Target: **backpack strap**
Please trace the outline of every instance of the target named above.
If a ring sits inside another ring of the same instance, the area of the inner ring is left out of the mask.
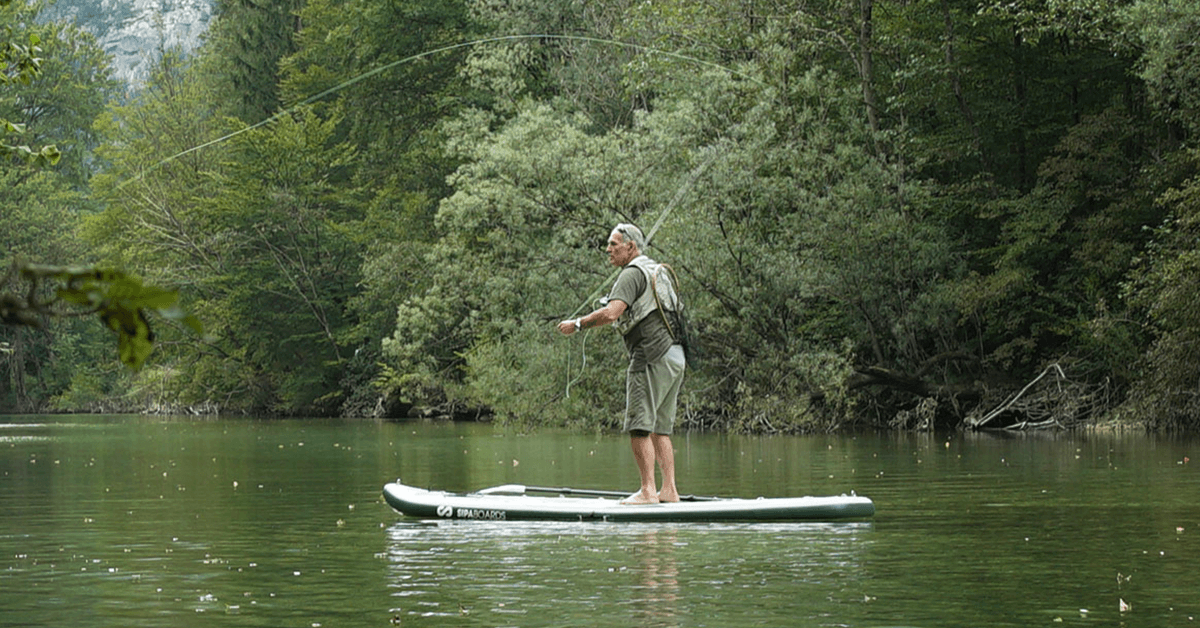
[[[652,290],[656,305],[662,319],[673,341],[680,342],[680,330],[673,327],[664,307],[657,288],[657,283],[658,273],[665,268],[669,275],[669,284],[674,294],[677,307],[682,310],[683,305],[678,292],[679,283],[676,275],[672,267],[663,262],[651,277],[651,282],[649,288]]]

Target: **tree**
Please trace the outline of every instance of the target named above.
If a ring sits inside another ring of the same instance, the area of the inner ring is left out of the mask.
[[[25,40],[14,39],[13,26],[25,25],[28,29],[38,10],[36,6],[27,6],[22,3],[12,4],[12,0],[0,0],[0,17],[5,25],[3,35],[0,39],[0,87],[4,90],[0,98],[0,106],[5,110],[19,108],[19,101],[9,95],[13,86],[27,86],[41,74],[41,36],[34,32],[29,32]],[[38,166],[52,165],[58,161],[60,153],[54,145],[47,145],[37,150],[26,145],[9,145],[10,137],[26,133],[26,127],[24,123],[10,121],[0,113],[0,158],[16,157]]]
[[[99,140],[93,123],[109,101],[118,96],[118,82],[112,78],[107,57],[93,36],[80,28],[62,23],[49,23],[41,26],[45,58],[41,62],[41,76],[21,90],[22,118],[27,128],[26,136],[34,145],[53,144],[60,153],[62,161],[56,163],[59,173],[66,177],[74,188],[83,190],[91,174],[95,157],[93,151]]]
[[[1194,0],[1117,5],[1076,1],[841,3],[819,0],[685,1],[574,0],[252,3],[229,0],[199,61],[167,54],[144,93],[110,111],[101,130],[110,137],[97,162],[70,152],[70,186],[14,185],[9,198],[82,188],[90,162],[105,167],[92,181],[106,206],[84,230],[107,264],[185,288],[187,308],[213,323],[205,342],[168,343],[152,375],[182,400],[231,399],[241,406],[290,412],[362,412],[374,408],[377,383],[403,402],[446,402],[533,423],[575,422],[598,406],[620,414],[612,371],[623,361],[614,342],[562,342],[549,327],[607,288],[609,271],[594,249],[615,221],[659,225],[651,251],[680,271],[705,357],[686,402],[690,419],[740,429],[830,429],[847,421],[906,424],[923,407],[957,420],[988,391],[1001,396],[1054,362],[1090,385],[1145,392],[1143,410],[1164,399],[1182,399],[1194,373],[1192,319],[1179,295],[1192,277],[1194,146]],[[25,122],[30,143],[91,141],[64,117],[57,127],[24,100],[0,115]],[[22,49],[5,59],[36,59],[22,33]],[[1174,365],[1180,380],[1161,375],[1163,365]]]
[[[1200,372],[1200,322],[1194,300],[1194,287],[1200,278],[1200,262],[1195,243],[1200,230],[1200,163],[1197,159],[1196,137],[1200,137],[1200,127],[1194,114],[1200,99],[1195,66],[1197,58],[1192,35],[1200,21],[1200,5],[1190,0],[1175,0],[1163,3],[1136,2],[1123,15],[1130,37],[1129,44],[1141,54],[1139,69],[1148,86],[1154,113],[1169,124],[1168,136],[1183,144],[1162,162],[1172,176],[1162,178],[1173,186],[1157,195],[1155,206],[1165,213],[1126,285],[1130,302],[1137,308],[1153,338],[1138,365],[1138,377],[1124,410],[1127,417],[1160,429],[1195,430],[1200,412],[1197,377]]]
[[[300,29],[300,10],[303,4],[300,0],[219,0],[216,7],[216,17],[207,34],[207,43],[198,62],[206,68],[198,73],[200,77],[211,82],[214,92],[223,95],[217,101],[224,113],[252,125],[272,116],[280,109],[279,82],[279,64],[282,59],[296,52],[295,38]]]
[[[6,369],[5,397],[19,409],[37,409],[67,386],[70,377],[64,356],[78,351],[76,337],[87,332],[73,321],[81,316],[96,316],[117,335],[120,361],[134,369],[142,367],[151,349],[153,336],[147,315],[156,312],[195,327],[199,323],[175,307],[175,292],[143,284],[133,275],[86,264],[87,254],[71,232],[89,202],[81,192],[87,186],[88,166],[97,138],[92,132],[92,122],[114,89],[104,57],[93,38],[76,28],[59,23],[39,24],[40,4],[0,4],[5,24],[5,39],[0,45],[3,62],[0,87],[0,115],[25,121],[19,126],[5,121],[5,129],[16,129],[43,149],[5,145],[4,154],[26,158],[0,171],[0,204],[6,208],[0,216],[0,250],[4,250],[6,269],[0,282],[0,335]],[[14,27],[24,27],[28,45],[14,43]]]
[[[357,235],[361,204],[346,173],[358,160],[353,148],[335,139],[339,118],[323,120],[309,109],[300,109],[267,127],[246,133],[231,140],[231,166],[213,180],[218,190],[203,211],[227,238],[221,247],[225,267],[223,277],[207,280],[214,293],[209,302],[220,307],[229,339],[236,339],[255,370],[270,379],[282,411],[293,412],[314,409],[329,412],[337,407],[330,401],[339,396],[338,377],[356,343],[351,332],[356,321],[348,306],[356,284],[362,252]]]
[[[84,252],[72,238],[71,229],[76,220],[75,208],[83,197],[71,189],[61,175],[47,168],[20,166],[0,170],[0,240],[4,269],[0,274],[0,359],[5,377],[0,383],[0,402],[13,409],[29,411],[43,406],[47,398],[63,389],[69,380],[56,366],[62,361],[57,357],[69,351],[64,342],[78,326],[71,318],[50,317],[50,311],[67,312],[66,308],[52,309],[37,306],[55,299],[54,290],[59,285],[57,281],[44,281],[36,286],[22,278],[22,266],[30,260],[86,260]]]
[[[568,101],[522,107],[506,122],[479,111],[447,126],[465,163],[452,179],[456,192],[440,206],[438,221],[443,237],[427,258],[432,288],[402,305],[396,331],[384,345],[401,393],[415,395],[437,388],[467,404],[494,407],[504,416],[559,422],[581,411],[579,403],[608,404],[621,397],[600,374],[620,360],[607,349],[589,347],[589,372],[577,387],[579,400],[566,400],[565,373],[546,365],[564,363],[562,343],[537,331],[604,286],[606,273],[593,248],[617,221],[639,222],[648,230],[670,206],[673,212],[651,251],[677,265],[692,296],[711,385],[697,405],[721,412],[737,407],[753,416],[767,413],[789,429],[845,419],[848,405],[821,418],[821,410],[782,401],[838,388],[848,375],[855,353],[892,366],[909,367],[938,352],[937,327],[951,312],[947,298],[937,296],[938,278],[954,272],[956,260],[935,224],[922,224],[928,193],[902,167],[873,157],[874,136],[861,107],[857,83],[818,68],[800,77],[777,70],[796,62],[787,50],[762,41],[757,83],[751,84],[732,72],[680,66],[671,79],[692,89],[666,89],[631,124],[599,129]]]
[[[320,118],[339,120],[336,140],[344,140],[355,149],[355,161],[343,168],[350,187],[363,192],[347,202],[356,204],[356,227],[347,232],[363,255],[356,285],[359,289],[347,298],[355,324],[344,341],[358,357],[347,366],[345,376],[358,390],[346,397],[347,412],[373,411],[377,394],[369,384],[378,374],[379,340],[394,328],[397,301],[428,285],[422,255],[434,237],[433,221],[438,201],[449,193],[446,178],[456,167],[438,123],[475,102],[480,96],[464,87],[458,68],[468,49],[464,45],[478,32],[464,1],[368,2],[309,1],[299,13],[303,28],[297,36],[297,51],[282,61],[280,91],[285,104],[300,103],[325,95],[311,103]]]
[[[1096,321],[1122,318],[1119,280],[1147,242],[1146,224],[1156,224],[1162,215],[1151,200],[1178,176],[1155,156],[1163,147],[1161,129],[1147,113],[1143,89],[1126,71],[1135,63],[1129,47],[1122,44],[1116,6],[1092,3],[1034,1],[969,5],[948,1],[910,4],[898,9],[900,19],[878,21],[876,32],[896,44],[891,80],[885,84],[885,118],[902,120],[916,140],[907,151],[917,174],[938,182],[934,214],[952,230],[970,270],[949,287],[959,309],[963,343],[987,369],[992,388],[1006,389],[1005,378],[1039,373],[1048,361],[1065,361],[1082,376],[1102,381],[1129,363],[1135,340],[1096,336]]]

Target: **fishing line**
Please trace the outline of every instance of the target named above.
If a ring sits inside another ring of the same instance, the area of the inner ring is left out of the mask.
[[[571,386],[579,381],[583,376],[586,369],[587,358],[586,349],[586,340],[591,331],[589,328],[583,332],[583,337],[581,347],[582,362],[580,368],[579,374],[573,379],[569,379],[566,385],[565,397],[569,399]],[[571,370],[571,353],[568,351],[567,369],[569,378]]]
[[[259,122],[172,155],[116,186],[115,190],[121,190],[127,185],[139,181],[149,173],[183,156],[226,141],[250,131],[264,126],[291,113],[296,109],[316,102],[328,96],[400,65],[445,52],[484,44],[532,39],[566,40],[611,45],[676,59],[724,71],[762,85],[766,84],[750,75],[722,65],[680,53],[672,52],[623,41],[577,35],[541,34],[527,34],[492,37],[453,44],[418,53],[367,71],[310,97]]]

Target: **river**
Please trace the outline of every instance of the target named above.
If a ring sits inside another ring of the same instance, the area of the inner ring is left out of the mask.
[[[858,492],[875,500],[878,514],[870,521],[846,523],[672,524],[433,522],[400,517],[381,501],[382,484],[398,478],[417,486],[462,490],[511,483],[635,490],[638,481],[627,442],[621,435],[544,431],[524,435],[481,424],[373,421],[119,416],[0,416],[0,626],[74,626],[136,628],[164,626],[362,627],[487,626],[845,626],[854,627],[1071,626],[1200,627],[1200,458],[1196,440],[1125,434],[884,434],[759,437],[691,433],[675,436],[681,492],[752,497]]]

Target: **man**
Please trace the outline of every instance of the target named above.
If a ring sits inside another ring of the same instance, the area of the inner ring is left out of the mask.
[[[631,445],[641,480],[641,489],[620,502],[624,504],[649,504],[680,501],[675,481],[673,449],[671,438],[676,411],[676,405],[685,369],[684,351],[676,339],[682,336],[677,314],[680,304],[674,285],[674,277],[670,270],[641,253],[646,243],[642,231],[632,224],[618,224],[611,233],[606,248],[611,264],[623,269],[601,308],[577,319],[561,321],[558,326],[559,332],[569,335],[583,329],[612,324],[623,336],[630,358],[627,374],[627,402],[624,430],[630,433]],[[656,463],[662,475],[662,490],[656,490],[655,477]]]

